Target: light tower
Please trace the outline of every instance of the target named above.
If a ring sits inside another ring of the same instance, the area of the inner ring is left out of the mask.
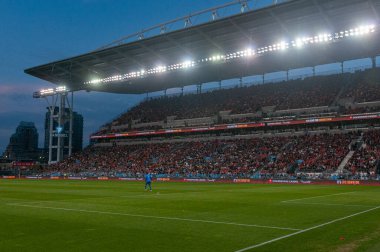
[[[71,156],[72,152],[73,119],[73,96],[74,92],[69,90],[64,86],[60,86],[55,88],[45,89],[33,93],[33,98],[45,98],[48,104],[48,108],[50,116],[49,123],[49,145],[48,150],[49,156],[48,163],[50,164],[58,162],[64,159],[64,149],[67,148],[68,150],[68,155]],[[69,131],[65,130],[65,125],[68,121],[69,125]],[[68,138],[68,143],[65,147],[65,138]],[[58,125],[54,129],[54,124]]]

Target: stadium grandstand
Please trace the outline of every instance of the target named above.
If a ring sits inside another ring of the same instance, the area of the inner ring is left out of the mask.
[[[82,90],[131,94],[141,94],[162,91],[164,95],[147,99],[101,127],[91,135],[91,144],[83,152],[74,154],[37,172],[43,176],[108,177],[113,178],[141,178],[148,169],[155,178],[180,179],[303,179],[328,180],[347,179],[380,180],[380,70],[377,62],[380,51],[380,2],[368,0],[295,0],[278,2],[258,9],[249,8],[251,1],[239,1],[232,3],[241,6],[241,13],[226,17],[216,16],[218,10],[229,5],[212,8],[199,14],[211,13],[212,21],[195,25],[193,14],[170,22],[185,22],[185,28],[172,31],[166,29],[170,23],[161,24],[117,41],[95,51],[74,57],[27,69],[26,73],[65,88],[71,92]],[[316,70],[321,64],[337,63],[341,66],[338,72],[319,74]],[[364,68],[345,69],[347,61],[366,58],[370,64]],[[308,67],[312,70],[307,76],[290,77],[291,70]],[[274,81],[266,79],[267,73],[284,72],[285,78]],[[231,88],[223,88],[222,81],[236,78],[236,82]],[[218,85],[212,90],[205,90],[204,85],[212,82]],[[168,95],[167,90],[177,88],[182,91],[175,95]],[[190,86],[196,86],[196,92],[190,93],[183,92]],[[254,82],[243,81],[249,76],[258,76]],[[34,96],[44,96],[47,91],[43,89]],[[152,30],[158,30],[157,34],[150,36]]]

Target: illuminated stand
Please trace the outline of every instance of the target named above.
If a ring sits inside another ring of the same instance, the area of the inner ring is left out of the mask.
[[[45,98],[48,104],[48,108],[50,116],[49,123],[49,156],[48,163],[50,164],[58,162],[64,159],[64,149],[67,148],[68,150],[68,155],[71,156],[72,152],[73,119],[73,92],[68,90],[63,86],[54,89],[52,88],[39,91],[33,93],[33,98]],[[69,121],[69,130],[65,132],[65,124]],[[69,139],[68,143],[65,147],[65,138]],[[55,122],[57,126],[54,128]]]

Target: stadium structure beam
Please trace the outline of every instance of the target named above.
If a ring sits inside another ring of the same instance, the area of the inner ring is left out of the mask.
[[[140,68],[144,68],[145,66],[139,61],[134,57],[124,52],[120,52],[119,50],[115,49],[114,51],[119,55],[124,57],[124,58],[132,60],[133,62],[137,64]]]
[[[52,73],[54,73],[55,68],[56,68],[62,71],[67,75],[68,75],[71,80],[72,75],[73,76],[74,76],[78,78],[81,78],[82,76],[72,71],[70,71],[66,69],[65,68],[58,65],[53,65],[52,69]],[[92,72],[94,71],[92,69],[88,69]],[[72,67],[72,63],[71,61],[70,67]],[[78,62],[75,62],[75,64],[78,64]],[[68,80],[66,79],[66,81],[70,81]],[[60,78],[59,79],[60,81]]]
[[[215,47],[219,50],[219,53],[223,53],[224,51],[223,47],[218,44],[218,43],[211,39],[208,35],[198,28],[196,28],[196,31],[204,38]]]
[[[76,64],[80,66],[90,72],[94,73],[98,75],[100,74],[101,75],[106,76],[106,72],[105,74],[103,71],[96,69],[98,70],[96,70],[89,66],[85,64],[78,62],[73,62]],[[104,61],[103,59],[102,61]],[[73,63],[72,61],[71,63]]]
[[[116,70],[121,74],[123,71],[123,70],[119,68],[114,64],[110,63],[110,61],[106,59],[102,59],[96,54],[94,54],[93,57],[94,58],[103,62],[111,68],[115,69]]]
[[[377,24],[378,23],[380,22],[380,15],[374,6],[373,0],[369,0],[369,2],[368,2],[372,11],[375,16],[377,20]]]
[[[325,23],[331,31],[332,29],[333,31],[333,27],[334,27],[330,19],[326,13],[326,12],[320,4],[315,0],[313,0],[313,4],[315,5],[318,10],[320,15],[322,16]]]
[[[240,32],[242,36],[246,38],[249,41],[251,41],[251,38],[243,28],[237,24],[230,18],[228,18],[228,21]]]
[[[142,41],[138,44],[141,48],[148,50],[146,51],[148,51],[152,54],[154,55],[159,59],[164,62],[167,62],[167,59],[160,54],[158,53],[154,50],[148,46]]]
[[[188,55],[192,55],[193,53],[189,50],[176,41],[175,41],[168,33],[165,37],[166,40],[170,42],[174,45],[176,46],[183,51]]]
[[[62,80],[60,78],[56,78],[56,77],[49,74],[47,82],[48,81],[54,83],[58,83]],[[37,69],[36,72],[37,73],[41,75],[46,75],[46,72],[41,69]],[[49,71],[52,72],[52,71],[53,70]]]
[[[288,29],[284,24],[284,23],[278,16],[274,14],[272,9],[268,9],[268,11],[271,16],[279,26],[286,34],[286,35],[290,36],[290,33]]]

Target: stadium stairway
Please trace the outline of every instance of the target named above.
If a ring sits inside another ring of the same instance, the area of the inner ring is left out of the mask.
[[[351,150],[345,157],[342,161],[338,167],[336,171],[336,173],[341,174],[343,173],[344,168],[355,152],[356,151]]]
[[[344,168],[348,162],[352,157],[354,155],[355,151],[360,149],[361,147],[362,149],[363,141],[363,135],[361,134],[358,138],[352,141],[349,146],[350,150],[338,167],[335,173],[342,174],[344,170]]]

